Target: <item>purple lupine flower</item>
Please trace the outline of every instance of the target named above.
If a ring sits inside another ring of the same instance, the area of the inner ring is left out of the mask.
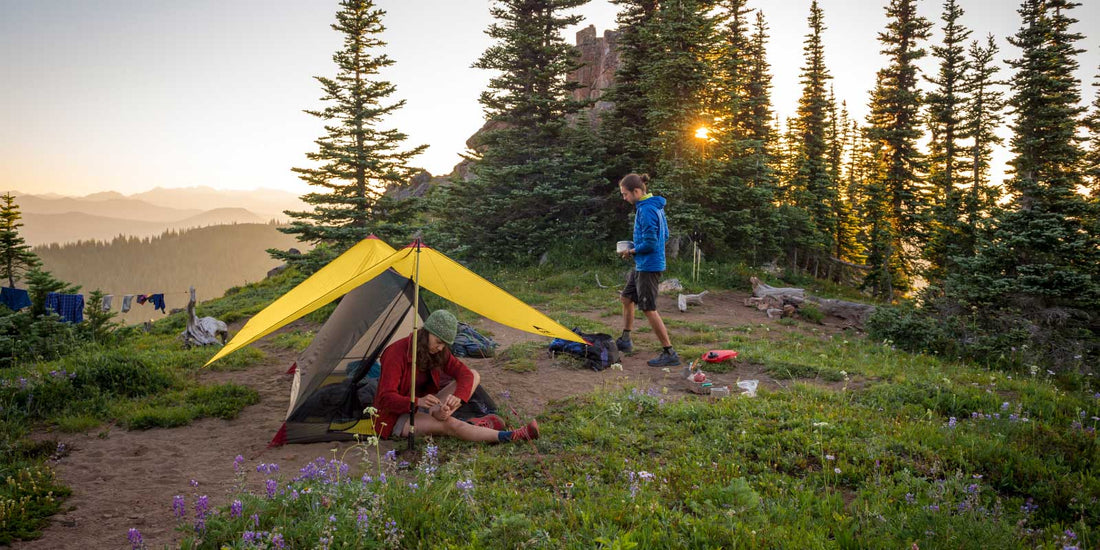
[[[189,481],[191,487],[198,487],[199,483],[197,480],[193,479],[191,479],[190,482]]]
[[[361,481],[365,486],[373,481],[373,478],[368,474],[364,474],[361,479]]]
[[[260,533],[248,530],[242,533],[242,540],[245,544],[250,545],[260,542]]]
[[[465,493],[470,491],[474,488],[474,484],[471,479],[462,480],[456,481],[456,488]]]
[[[397,460],[397,455],[396,450],[391,449],[391,450],[385,453],[385,458],[391,461],[396,462]]]
[[[433,461],[437,459],[438,453],[438,447],[430,444],[426,446],[426,456],[428,460]]]
[[[239,473],[244,461],[245,460],[243,456],[239,454],[235,458],[233,463],[234,471]]]
[[[274,547],[280,550],[285,549],[285,543],[283,535],[279,533],[276,533],[271,536],[271,542]]]
[[[138,550],[144,547],[143,538],[139,530],[135,528],[130,528],[128,532],[128,539],[131,545],[132,550]]]
[[[181,495],[176,495],[173,499],[172,507],[174,514],[178,520],[181,520],[186,514],[185,498]]]
[[[249,517],[252,521],[255,528],[258,528],[260,524],[260,520],[259,515],[258,513],[255,513]]]
[[[1001,410],[1008,410],[1010,405],[1009,402],[1003,402],[1001,408]]]
[[[939,506],[935,504],[933,504],[926,506],[925,509],[930,511],[935,512],[939,511]]]
[[[511,395],[510,396],[510,391],[506,390],[505,390],[500,393],[500,394],[502,398],[506,400],[510,399]],[[1096,398],[1100,399],[1100,393],[1098,393]]]
[[[835,460],[835,456],[830,454],[826,454],[825,457],[825,458],[827,461],[831,461]]]
[[[231,505],[230,512],[230,517],[234,519],[241,517],[243,510],[243,503],[239,500],[234,500]]]
[[[265,483],[266,487],[266,491],[269,499],[275,498],[278,485],[277,481],[273,479],[267,479]]]
[[[408,485],[410,489],[415,490],[419,488],[419,486],[418,484],[414,482],[410,482]]]
[[[1067,539],[1073,540],[1077,538],[1077,535],[1072,530],[1068,529],[1066,529],[1064,533]]]
[[[948,423],[948,427],[952,429],[956,427],[957,421],[956,417],[950,417]]]
[[[1034,512],[1038,510],[1038,505],[1034,504],[1033,499],[1030,497],[1026,499],[1025,504],[1021,506],[1021,512],[1030,513]]]
[[[195,511],[196,517],[205,518],[209,510],[209,501],[208,496],[204,495],[198,497],[195,506]]]
[[[357,515],[357,525],[359,529],[366,529],[369,524],[369,516],[367,510],[363,508],[359,508]]]
[[[978,484],[971,484],[966,488],[966,492],[969,494],[974,494],[978,492],[979,488]]]
[[[912,504],[915,503],[915,498],[913,494],[911,493],[906,493],[905,498],[905,499],[908,504]]]
[[[329,522],[335,523],[337,521],[337,517],[333,514],[328,518]]]

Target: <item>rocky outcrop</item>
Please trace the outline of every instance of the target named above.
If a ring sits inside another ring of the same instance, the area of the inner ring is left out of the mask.
[[[619,59],[617,42],[620,34],[618,30],[605,30],[602,36],[598,36],[594,25],[590,25],[576,34],[576,46],[583,66],[567,75],[568,80],[581,85],[573,92],[573,99],[593,101],[592,105],[580,114],[571,116],[569,121],[574,123],[584,117],[593,128],[598,126],[601,114],[613,108],[613,103],[601,99],[607,89],[614,85],[616,73],[619,67]],[[488,132],[505,128],[505,124],[498,121],[488,121],[466,141],[467,150],[481,154],[485,146],[482,136]],[[441,178],[432,178],[433,184],[436,180],[453,181],[464,181],[472,178],[471,170],[476,161],[464,159],[453,168],[452,173]]]
[[[616,73],[619,67],[619,59],[617,45],[619,30],[605,30],[602,37],[598,36],[594,26],[590,25],[576,34],[576,43],[583,66],[567,76],[570,81],[579,83],[580,87],[573,91],[573,99],[594,101],[593,105],[586,112],[589,123],[594,127],[598,125],[600,115],[614,107],[612,103],[600,100],[604,92],[614,84]]]

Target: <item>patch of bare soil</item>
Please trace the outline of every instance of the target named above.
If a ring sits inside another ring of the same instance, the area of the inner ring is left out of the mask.
[[[133,431],[105,426],[84,434],[45,434],[68,445],[72,452],[55,464],[56,475],[74,491],[64,505],[65,511],[55,516],[40,540],[15,543],[14,548],[128,548],[127,529],[137,527],[149,548],[176,547],[181,537],[172,510],[173,495],[185,495],[191,516],[195,495],[209,495],[214,506],[224,505],[237,482],[232,464],[237,454],[246,458],[244,468],[253,473],[259,463],[276,463],[288,477],[310,460],[344,452],[352,443],[324,443],[265,448],[286,417],[292,376],[284,374],[297,354],[260,342],[269,359],[240,372],[202,371],[199,379],[206,384],[232,382],[257,389],[261,403],[246,408],[235,420],[204,419],[182,428]],[[622,370],[610,369],[601,372],[579,369],[567,361],[542,355],[536,362],[537,370],[523,373],[506,370],[499,359],[471,359],[464,362],[481,373],[482,383],[503,409],[513,408],[524,419],[539,415],[553,400],[626,385],[669,388],[670,394],[689,397],[679,386],[679,366],[666,371],[645,365],[660,349],[651,332],[634,335],[635,353],[622,359]],[[783,331],[804,330],[777,324],[758,311],[744,306],[745,293],[722,292],[707,295],[704,304],[679,313],[673,298],[661,296],[658,307],[664,319],[688,321],[726,328],[747,324],[769,323],[772,332],[753,332],[761,337],[774,337]],[[729,373],[710,375],[715,385],[731,385],[735,394],[737,380],[758,379],[762,388],[780,386],[754,365],[740,363]],[[502,349],[519,342],[544,339],[485,320],[478,325],[491,333]],[[621,320],[588,313],[589,318],[620,328]],[[318,328],[301,320],[279,332]],[[826,325],[818,330],[839,333],[840,325]],[[543,437],[553,438],[553,427],[543,428]],[[383,442],[384,451],[405,443]],[[679,331],[674,327],[670,331],[674,345]],[[647,326],[644,318],[637,319],[636,328]]]

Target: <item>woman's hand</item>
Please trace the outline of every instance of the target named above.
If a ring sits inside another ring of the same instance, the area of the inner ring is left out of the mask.
[[[432,394],[428,394],[420,398],[419,402],[419,406],[430,408],[434,408],[438,406],[442,403],[436,395]]]
[[[452,412],[456,410],[461,407],[462,401],[458,398],[452,394],[453,395],[448,395],[446,399],[443,403],[443,408],[448,409]]]

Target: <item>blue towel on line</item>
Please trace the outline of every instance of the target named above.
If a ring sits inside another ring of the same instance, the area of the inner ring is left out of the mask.
[[[159,293],[147,296],[148,301],[154,305],[154,310],[160,309],[162,313],[166,313],[166,307],[163,293]]]
[[[24,308],[32,306],[27,290],[9,287],[2,287],[0,290],[0,303],[6,306],[13,311],[17,311]]]
[[[46,299],[46,310],[58,314],[63,322],[76,323],[83,322],[84,296],[80,294],[70,294],[48,293]]]

